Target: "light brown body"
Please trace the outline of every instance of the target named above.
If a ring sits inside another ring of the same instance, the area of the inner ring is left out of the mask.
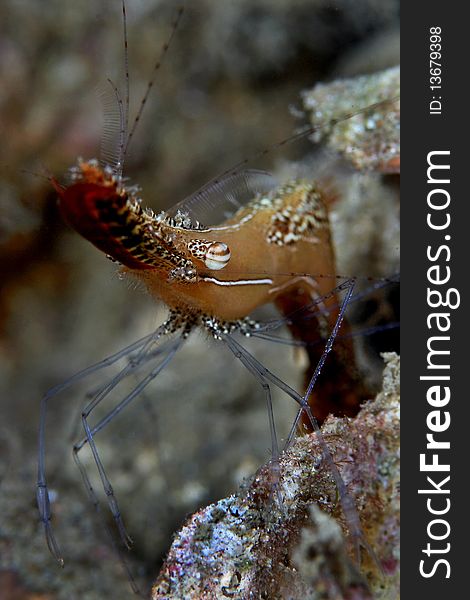
[[[312,195],[317,196],[312,187],[302,183],[296,183],[288,193],[281,192],[278,197],[278,207],[259,207],[256,202],[250,204],[221,226],[201,231],[172,230],[178,235],[178,247],[183,251],[191,239],[198,236],[208,240],[227,244],[231,252],[231,258],[223,269],[215,271],[208,270],[201,261],[193,260],[198,276],[193,282],[168,282],[168,275],[163,271],[129,271],[144,280],[151,293],[173,308],[204,313],[223,321],[233,321],[247,317],[258,307],[273,302],[293,288],[304,291],[310,297],[314,292],[320,295],[330,291],[335,280],[320,278],[316,281],[309,274],[334,274],[334,255],[332,249],[326,211],[319,197],[315,202],[315,210],[319,213],[318,227],[310,229],[294,241],[285,243],[280,239],[277,243],[271,239],[276,230],[276,215],[287,207],[296,215],[305,220],[312,215],[306,212],[305,203],[309,203]]]

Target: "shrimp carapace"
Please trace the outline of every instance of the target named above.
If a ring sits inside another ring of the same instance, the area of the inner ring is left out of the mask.
[[[193,324],[207,325],[207,321],[233,325],[246,319],[256,308],[273,302],[283,314],[294,337],[306,344],[310,366],[305,376],[308,382],[323,351],[323,345],[338,315],[338,299],[335,293],[335,263],[324,191],[317,183],[292,181],[280,186],[263,171],[244,171],[218,182],[215,186],[180,203],[170,212],[157,214],[142,208],[137,187],[126,187],[110,168],[101,168],[96,161],[80,162],[72,171],[73,183],[68,187],[59,189],[61,213],[72,227],[110,257],[123,265],[123,271],[143,281],[151,294],[166,303],[171,310]],[[327,362],[326,371],[312,397],[312,405],[319,420],[323,421],[329,413],[354,415],[366,395],[354,374],[351,340],[343,338]],[[208,218],[208,207],[226,216],[219,224],[207,226],[197,219],[200,212]],[[314,304],[307,321],[304,313]],[[315,274],[327,274],[331,277],[315,277]],[[244,195],[240,190],[240,179],[243,183]]]

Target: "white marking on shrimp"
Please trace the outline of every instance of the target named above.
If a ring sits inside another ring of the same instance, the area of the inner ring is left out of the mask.
[[[272,279],[257,279],[243,280],[225,281],[210,277],[201,277],[201,280],[213,283],[217,285],[224,286],[249,285],[270,285],[273,283]]]

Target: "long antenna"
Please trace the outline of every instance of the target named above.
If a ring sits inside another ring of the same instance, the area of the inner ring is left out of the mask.
[[[147,85],[147,88],[141,101],[140,106],[124,146],[122,161],[123,164],[130,144],[133,137],[144,110],[146,104],[156,79],[157,73],[161,66],[168,51],[183,14],[184,10],[184,4],[177,9],[177,14],[172,24],[171,32],[167,41],[163,44],[158,58],[153,68],[152,75]],[[124,24],[125,46],[126,74],[126,89],[127,99],[129,96],[128,54],[127,49],[127,33],[125,5],[125,0],[123,0],[123,16]],[[126,114],[126,119],[129,117]]]
[[[128,47],[127,20],[126,7],[125,0],[122,0],[123,33],[124,41],[124,54],[125,76],[125,89],[124,120],[124,130],[127,134],[128,129],[129,119],[130,89],[129,64]],[[121,162],[124,156],[120,156]],[[125,153],[125,150],[122,151]]]
[[[193,198],[203,195],[205,190],[216,185],[223,179],[228,176],[232,176],[240,172],[246,165],[275,151],[286,145],[313,134],[321,129],[334,126],[366,112],[372,111],[388,104],[392,104],[401,98],[397,95],[377,102],[350,112],[340,117],[332,119],[314,126],[309,126],[287,138],[281,140],[253,154],[225,170],[205,184],[190,196]]]

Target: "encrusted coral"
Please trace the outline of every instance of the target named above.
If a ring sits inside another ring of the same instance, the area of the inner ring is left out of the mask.
[[[236,494],[200,510],[192,516],[176,536],[164,566],[153,588],[152,600],[174,599],[259,598],[279,599],[283,598],[340,599],[396,598],[398,593],[399,471],[399,357],[388,353],[382,391],[373,402],[366,404],[355,419],[329,418],[323,428],[323,434],[360,515],[363,530],[381,565],[380,570],[372,557],[363,552],[361,566],[354,564],[345,524],[335,486],[315,434],[302,437],[281,457],[278,488],[273,487],[273,472],[269,465],[261,469],[252,481]]]
[[[329,146],[344,155],[359,170],[374,169],[389,173],[399,172],[400,162],[400,111],[398,102],[400,91],[400,67],[394,67],[381,72],[350,79],[340,79],[328,84],[320,84],[302,94],[304,110],[308,113],[311,123],[314,127],[322,125],[313,135],[314,141],[318,142],[326,138]],[[371,109],[346,120],[335,122],[363,108],[375,104]]]

